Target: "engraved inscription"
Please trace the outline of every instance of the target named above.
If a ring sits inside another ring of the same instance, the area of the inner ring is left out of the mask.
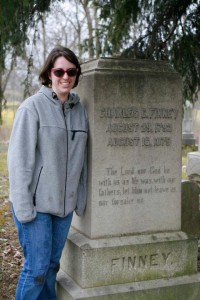
[[[106,120],[105,125],[106,126],[105,130],[108,136],[107,147],[115,147],[113,146],[121,147],[143,147],[147,148],[158,147],[167,147],[171,146],[172,140],[173,127],[174,123],[178,116],[179,112],[177,109],[171,108],[161,108],[151,107],[147,108],[141,107],[136,107],[104,107],[100,109],[100,118]]]
[[[140,142],[140,138],[138,137],[131,138],[125,137],[122,137],[118,138],[109,138],[108,142],[108,146],[139,146]]]
[[[119,107],[115,108],[102,108],[101,110],[100,117],[103,118],[139,118],[139,109],[135,107],[124,108],[122,107]]]
[[[107,129],[106,132],[139,132],[139,124],[137,123],[124,123],[120,122],[122,123],[117,123],[109,124]]]
[[[174,172],[174,168],[171,163],[161,164],[149,163],[145,165],[141,162],[135,166],[134,164],[129,166],[127,160],[127,165],[107,166],[102,171],[102,177],[97,179],[97,190],[98,200],[97,205],[103,209],[111,206],[117,210],[121,207],[133,207],[139,210],[141,206],[149,205],[150,201],[158,203],[160,206],[162,201],[168,201],[168,199],[172,199],[178,191],[179,183]],[[158,108],[153,105],[149,107],[136,106],[126,107],[104,107],[100,108],[99,113],[105,133],[102,137],[105,139],[105,146],[116,151],[116,148],[141,148],[141,151],[148,149],[152,149],[152,151],[163,150],[160,148],[172,147],[175,141],[174,136],[176,136],[177,125],[177,119],[180,113],[179,110],[172,107],[166,107]],[[129,156],[129,152],[126,152],[127,155]]]
[[[139,117],[147,119],[176,119],[178,115],[178,111],[177,109],[169,108],[142,108],[140,109],[136,107],[130,107],[126,108],[122,107],[109,107],[105,108],[101,108],[100,117],[103,118],[139,118]]]
[[[120,272],[124,270],[129,272],[132,271],[142,269],[149,269],[157,267],[162,268],[160,267],[164,267],[168,264],[172,265],[172,261],[171,256],[172,256],[172,252],[160,252],[158,253],[147,254],[141,255],[136,255],[120,257],[112,258],[110,263],[111,267],[111,273]]]
[[[130,166],[129,168],[122,166],[120,168],[112,167],[107,167],[104,172],[105,176],[103,179],[98,181],[98,186],[99,206],[104,207],[112,205],[113,207],[119,206],[123,206],[137,204],[143,204],[149,197],[149,195],[164,195],[176,192],[177,179],[172,176],[170,168],[165,165],[151,165],[147,167],[136,167]]]

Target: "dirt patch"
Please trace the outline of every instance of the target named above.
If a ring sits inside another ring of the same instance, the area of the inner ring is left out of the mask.
[[[6,300],[4,299],[14,300],[14,296],[20,270],[23,263],[23,257],[20,246],[18,241],[16,229],[13,221],[12,216],[10,209],[10,204],[8,200],[8,183],[8,178],[4,177],[0,177],[1,188],[0,193],[0,267],[1,265],[0,272],[0,300]]]

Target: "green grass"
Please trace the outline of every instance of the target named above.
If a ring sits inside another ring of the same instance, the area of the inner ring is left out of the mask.
[[[5,141],[4,142],[9,140],[10,133],[12,128],[13,121],[15,116],[16,110],[18,108],[19,104],[18,102],[8,102],[2,113],[2,117],[3,121],[2,125],[0,125],[0,142],[3,141]]]
[[[6,105],[6,106],[2,113],[3,123],[3,127],[12,127],[13,122],[16,110],[18,108],[19,104],[18,102],[8,102]]]
[[[194,145],[185,145],[183,146],[182,147],[182,157],[183,159],[187,158],[187,153],[189,152],[193,152],[198,150],[198,147]]]
[[[0,177],[8,176],[7,163],[7,152],[5,151],[1,152],[0,153]]]

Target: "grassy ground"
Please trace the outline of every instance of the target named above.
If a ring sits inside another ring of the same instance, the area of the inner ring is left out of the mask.
[[[4,125],[0,126],[0,141],[6,142],[9,140],[10,132],[13,122],[16,110],[19,105],[19,103],[15,102],[8,102],[8,103],[5,110],[4,108],[2,115],[3,120],[3,124]]]

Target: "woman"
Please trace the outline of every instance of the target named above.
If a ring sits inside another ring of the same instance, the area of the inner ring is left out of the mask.
[[[18,231],[19,240],[24,252],[24,264],[19,278],[15,300],[50,300],[56,299],[55,287],[56,275],[59,269],[59,263],[63,247],[65,243],[72,219],[73,211],[80,215],[84,213],[86,202],[86,182],[87,178],[86,153],[86,148],[88,129],[88,123],[86,111],[81,104],[78,95],[69,91],[78,84],[81,68],[77,58],[73,52],[67,48],[62,47],[51,50],[39,76],[42,86],[37,93],[24,101],[17,111],[9,144],[8,163],[10,186],[10,200],[12,204],[13,217]]]

